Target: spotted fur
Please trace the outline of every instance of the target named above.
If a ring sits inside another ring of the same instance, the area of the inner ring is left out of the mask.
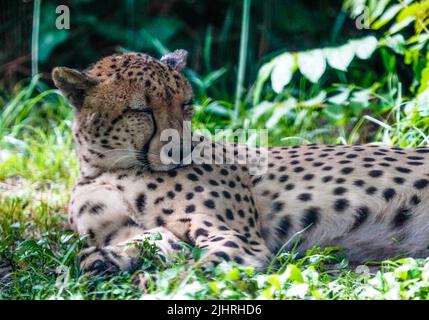
[[[135,244],[151,238],[166,257],[184,250],[183,241],[206,250],[202,262],[211,264],[226,260],[263,269],[279,249],[287,250],[297,244],[301,251],[315,246],[342,246],[348,250],[351,260],[358,262],[382,259],[399,255],[426,256],[429,243],[429,148],[404,149],[373,145],[311,145],[288,147],[275,147],[268,150],[268,172],[253,176],[250,164],[194,164],[184,167],[162,164],[159,157],[162,144],[159,140],[161,129],[172,128],[182,131],[182,121],[191,119],[193,90],[181,73],[186,53],[179,51],[158,60],[140,53],[117,54],[103,59],[84,72],[66,68],[56,68],[53,72],[54,82],[76,108],[73,130],[80,164],[79,180],[72,194],[69,219],[72,226],[79,234],[87,235],[89,247],[81,253],[82,268],[89,272],[130,270],[138,266],[140,252],[135,249]],[[221,156],[216,152],[210,160],[226,155],[232,147],[235,161],[241,158],[237,149],[249,149],[244,146],[229,145],[221,147]],[[208,142],[205,147],[212,148],[217,144]]]

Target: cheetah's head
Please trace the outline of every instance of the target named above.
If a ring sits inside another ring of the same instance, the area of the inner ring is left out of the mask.
[[[178,166],[173,164],[164,164],[161,160],[161,148],[166,142],[162,142],[160,138],[163,129],[173,129],[181,134],[183,130],[183,122],[191,120],[193,91],[188,81],[181,73],[186,64],[187,51],[177,50],[158,60],[141,53],[116,54],[102,59],[84,72],[59,66],[53,70],[52,76],[55,84],[76,109],[73,131],[81,166],[96,168],[100,170],[107,170],[140,166],[154,171],[166,171]]]

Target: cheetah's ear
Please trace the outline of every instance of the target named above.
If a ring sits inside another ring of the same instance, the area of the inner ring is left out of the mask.
[[[77,70],[64,67],[55,67],[52,72],[52,78],[55,85],[58,88],[74,107],[78,109],[82,106],[87,90],[97,84],[97,80],[91,77],[84,73]]]
[[[160,59],[160,61],[170,66],[179,71],[182,71],[186,66],[187,59],[188,53],[186,50],[180,49],[165,55]]]

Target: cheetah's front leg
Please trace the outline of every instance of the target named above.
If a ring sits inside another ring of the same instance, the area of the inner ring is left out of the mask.
[[[255,234],[250,237],[246,237],[237,230],[210,215],[202,214],[196,214],[192,216],[188,236],[193,244],[197,247],[202,248],[207,250],[206,254],[201,258],[204,264],[217,264],[222,261],[233,261],[239,264],[250,266],[254,266],[258,271],[262,271],[266,266],[272,256],[263,239]]]
[[[72,226],[80,235],[88,235],[87,242],[89,246],[79,254],[81,270],[85,272],[98,273],[116,273],[120,271],[131,271],[138,267],[141,253],[138,245],[147,240],[159,247],[159,253],[168,258],[172,255],[176,255],[183,249],[177,237],[164,227],[159,227],[146,230],[131,217],[132,208],[123,199],[118,191],[109,186],[85,186],[75,192],[70,208],[69,219]]]

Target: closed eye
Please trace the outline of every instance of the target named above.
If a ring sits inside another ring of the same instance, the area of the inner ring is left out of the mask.
[[[129,107],[128,106],[127,111],[136,112],[140,112],[150,114],[152,113],[152,110],[150,108],[146,107],[142,107],[144,106],[140,107]]]

